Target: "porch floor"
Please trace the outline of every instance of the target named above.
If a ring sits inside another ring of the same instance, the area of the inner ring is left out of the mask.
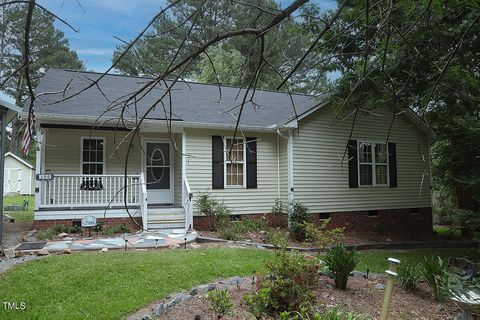
[[[183,229],[164,229],[160,231],[144,232],[133,235],[128,235],[123,237],[92,239],[67,240],[47,242],[42,248],[35,248],[35,250],[25,250],[31,252],[42,250],[46,250],[50,252],[61,251],[68,249],[77,251],[90,250],[100,250],[104,248],[111,249],[125,249],[125,242],[127,242],[127,250],[135,249],[158,248],[166,248],[171,246],[180,245],[195,241],[197,237],[197,232],[193,231],[185,233]],[[19,245],[14,251],[24,251]]]

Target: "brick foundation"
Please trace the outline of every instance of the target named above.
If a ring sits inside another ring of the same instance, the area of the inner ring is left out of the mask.
[[[370,233],[385,234],[391,237],[408,238],[416,238],[427,235],[432,233],[432,208],[406,208],[404,209],[395,209],[360,211],[355,211],[328,213],[312,213],[312,221],[317,224],[321,224],[326,218],[331,218],[329,227],[344,227],[346,233]],[[263,214],[241,215],[240,219],[255,219],[264,218],[268,226],[276,228],[286,228],[288,221],[286,215],[276,215],[267,213]],[[213,222],[212,217],[204,216],[194,216],[194,228],[197,230],[208,230]]]
[[[51,228],[57,225],[63,225],[67,227],[70,227],[75,224],[80,224],[80,220],[64,219],[58,219],[54,220],[34,220],[34,229],[41,230]],[[135,230],[139,229],[137,225],[129,218],[124,217],[122,218],[97,218],[97,222],[102,222],[105,226],[109,226],[123,224],[127,225],[130,229]],[[142,225],[142,220],[139,216],[138,218],[134,218],[139,225]]]

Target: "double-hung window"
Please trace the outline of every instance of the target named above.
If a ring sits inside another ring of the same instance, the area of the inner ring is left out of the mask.
[[[358,142],[358,150],[359,182],[360,186],[387,186],[389,182],[388,171],[388,152],[386,144],[382,143],[364,142]]]
[[[93,175],[100,174],[104,174],[105,170],[105,138],[96,138],[82,137],[81,168],[83,174]]]
[[[241,138],[240,139],[224,138],[224,167],[226,187],[245,187],[246,168],[245,153],[245,140]]]

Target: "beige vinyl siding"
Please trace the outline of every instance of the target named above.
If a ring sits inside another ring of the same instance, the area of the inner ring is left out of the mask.
[[[269,212],[277,195],[278,176],[277,165],[277,142],[275,133],[255,133],[243,132],[245,137],[255,137],[258,139],[257,144],[257,181],[258,187],[249,189],[245,188],[236,188],[212,189],[212,135],[230,136],[234,135],[232,131],[211,130],[203,129],[186,129],[187,158],[186,173],[190,186],[195,197],[204,192],[208,192],[219,201],[225,201],[225,204],[231,208],[234,214],[247,214]]]
[[[398,188],[368,186],[349,189],[348,178],[348,163],[340,164],[340,160],[344,153],[352,122],[352,115],[343,121],[347,114],[341,116],[330,129],[330,125],[334,117],[333,110],[330,106],[326,106],[300,121],[300,135],[294,134],[294,158],[293,169],[295,192],[295,199],[304,203],[308,206],[311,212],[334,212],[360,210],[405,208],[416,207],[431,207],[428,147],[427,139],[423,133],[419,135],[417,127],[403,115],[398,116],[394,122],[389,141],[396,143]],[[352,139],[360,141],[385,142],[392,115],[392,111],[386,110],[372,110],[377,116],[371,114],[359,113],[353,133]],[[419,137],[420,144],[416,145]]]

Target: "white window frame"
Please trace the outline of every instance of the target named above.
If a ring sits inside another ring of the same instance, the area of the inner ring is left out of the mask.
[[[387,187],[390,185],[389,168],[389,155],[388,144],[384,142],[364,140],[357,140],[357,164],[358,186],[361,187]],[[360,172],[360,164],[367,165],[372,165],[372,184],[366,185],[361,185]],[[360,143],[371,144],[371,149],[372,163],[360,163]],[[387,156],[387,163],[376,163],[375,154],[375,145],[381,145],[385,145]],[[376,165],[382,165],[386,166],[386,170],[387,184],[376,184]]]
[[[84,160],[83,157],[83,144],[84,140],[94,140],[92,139],[98,140],[102,140],[103,142],[103,158],[101,163],[99,162],[88,162],[85,164],[102,164],[103,168],[103,173],[100,175],[105,175],[107,170],[106,169],[106,137],[99,137],[81,136],[80,147],[80,174],[85,175],[90,175],[94,176],[94,174],[84,174],[83,171]]]
[[[237,188],[246,188],[246,178],[247,174],[246,169],[247,171],[246,160],[246,139],[241,137],[236,137],[235,140],[242,140],[243,142],[243,161],[237,161],[235,162],[228,160],[228,154],[229,150],[227,150],[227,141],[228,139],[233,140],[233,136],[224,136],[223,138],[224,154],[224,188],[228,189],[230,188],[234,189]],[[243,184],[241,185],[228,185],[227,182],[227,164],[229,164],[230,163],[234,163],[238,164],[243,163]]]

